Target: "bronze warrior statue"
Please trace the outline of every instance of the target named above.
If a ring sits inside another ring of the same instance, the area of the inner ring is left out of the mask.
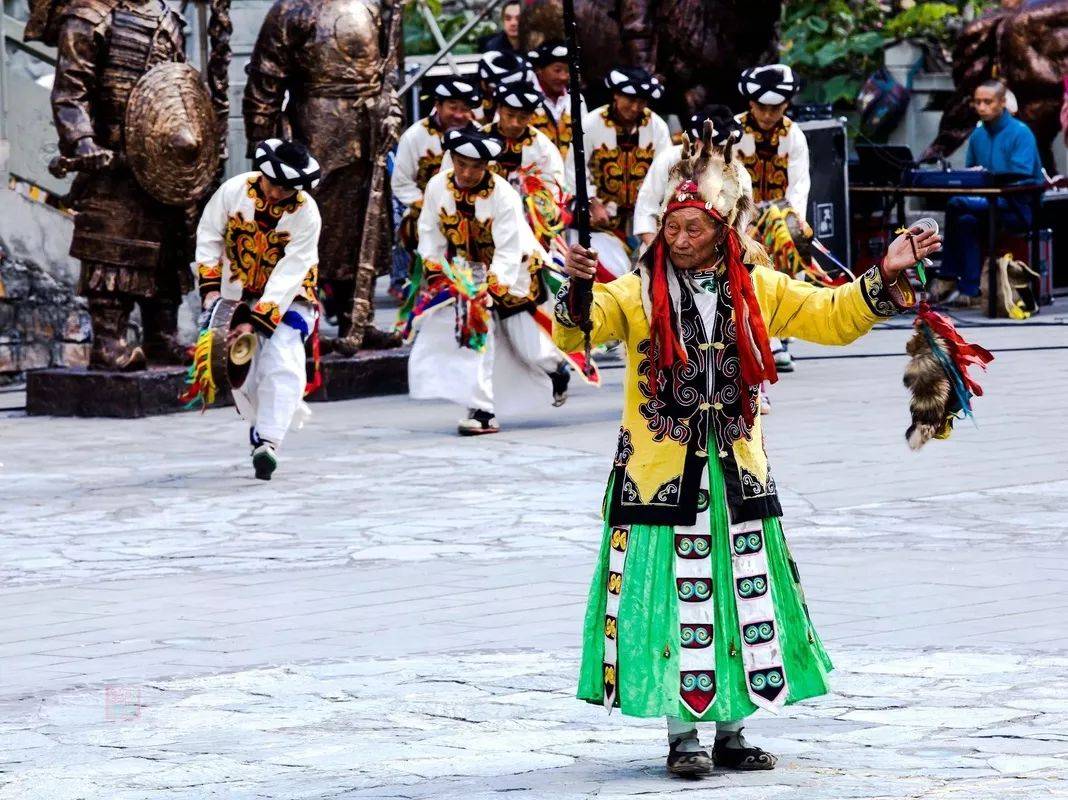
[[[782,0],[627,0],[574,0],[584,67],[585,93],[591,108],[610,98],[603,96],[603,77],[617,64],[641,67],[660,77],[666,86],[663,108],[696,110],[710,103],[723,103],[737,108],[743,105],[737,92],[737,74],[744,68],[777,60],[777,26],[781,14]],[[521,19],[521,36],[527,49],[538,45],[543,39],[563,37],[561,0],[530,0],[524,4]]]
[[[984,81],[995,77],[1003,80],[1016,97],[1018,105],[1017,117],[1031,128],[1036,137],[1044,167],[1053,175],[1056,171],[1050,144],[1060,129],[1059,112],[1064,93],[1062,81],[1068,67],[1068,1],[1056,0],[1022,4],[1011,0],[1003,0],[1002,4],[966,26],[956,41],[953,54],[953,77],[956,90],[941,119],[938,134],[922,157],[947,156],[961,146],[975,128],[978,118],[972,107],[972,98],[975,88]]]
[[[192,67],[185,65],[183,19],[162,0],[31,0],[31,15],[24,37],[58,48],[52,103],[61,154],[49,167],[55,175],[77,172],[68,201],[76,212],[71,255],[82,260],[81,292],[87,297],[94,335],[89,367],[107,370],[143,369],[147,360],[161,364],[183,364],[187,354],[177,339],[177,311],[182,292],[190,287],[191,223],[195,202],[208,187],[218,171],[219,133],[208,90]],[[144,349],[126,342],[126,328],[135,303],[141,307]]]
[[[339,338],[334,348],[351,355],[358,347],[381,347],[400,343],[392,335],[383,334],[372,326],[375,270],[388,266],[392,225],[389,194],[385,179],[385,155],[398,138],[403,116],[396,89],[401,43],[401,0],[276,0],[263,23],[249,66],[243,108],[250,153],[258,141],[278,135],[303,141],[322,166],[322,181],[314,194],[323,222],[319,248],[321,284],[329,291],[339,310]],[[288,90],[288,104],[282,108]]]

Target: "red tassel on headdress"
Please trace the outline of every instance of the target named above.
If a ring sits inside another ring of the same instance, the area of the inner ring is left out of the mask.
[[[739,386],[744,397],[749,389],[759,386],[763,381],[776,382],[778,377],[768,335],[755,293],[751,276],[742,259],[740,236],[712,206],[699,197],[696,184],[689,182],[678,187],[676,199],[668,204],[667,212],[687,207],[699,208],[727,228],[725,265],[733,299],[740,367]],[[677,354],[685,363],[685,351],[676,332],[678,327],[674,319],[666,276],[667,262],[666,244],[662,229],[654,242],[650,288],[652,312],[651,338],[658,346],[657,368],[671,367]],[[743,416],[747,425],[752,425],[756,410],[749,402],[743,402]]]
[[[673,318],[673,312],[667,278],[666,245],[661,234],[654,242],[650,286],[652,318],[650,322],[650,336],[656,358],[654,365],[658,370],[667,369],[673,366],[676,356],[685,364],[687,360],[686,353],[677,333]]]
[[[737,334],[737,346],[741,368],[742,389],[757,386],[766,380],[770,383],[776,382],[778,376],[770,346],[770,342],[755,293],[751,275],[743,263],[739,235],[733,228],[728,228],[726,247],[726,263],[727,275],[734,301],[734,311]],[[748,426],[754,422],[755,410],[749,402],[743,402],[743,416]]]

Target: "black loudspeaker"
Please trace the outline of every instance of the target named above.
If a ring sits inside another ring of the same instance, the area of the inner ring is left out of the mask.
[[[1055,294],[1062,295],[1068,293],[1068,191],[1050,191],[1044,195],[1038,222],[1041,228],[1046,228],[1052,230],[1051,245],[1052,250],[1051,259],[1052,283]]]
[[[807,219],[816,238],[840,261],[847,266],[852,267],[848,181],[848,155],[845,123],[839,120],[816,120],[797,124],[806,135],[809,152],[810,189],[808,200]],[[825,268],[831,266],[821,254],[814,252],[815,257]]]

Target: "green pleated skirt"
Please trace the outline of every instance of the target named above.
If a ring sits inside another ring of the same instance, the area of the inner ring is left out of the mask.
[[[753,701],[752,673],[743,661],[743,636],[751,634],[759,641],[760,632],[740,628],[736,584],[740,579],[736,576],[721,467],[716,458],[709,459],[708,487],[711,506],[706,518],[710,528],[711,555],[704,562],[711,573],[714,666],[714,700],[698,714],[680,699],[680,652],[684,641],[693,641],[690,633],[680,639],[680,587],[676,582],[676,530],[673,526],[630,525],[625,548],[625,571],[609,614],[614,620],[605,623],[614,528],[606,525],[586,610],[578,698],[592,703],[605,704],[606,624],[612,624],[615,642],[613,703],[623,714],[639,717],[671,716],[693,721],[732,721],[742,719],[759,709]],[[787,704],[828,693],[828,673],[834,668],[810,620],[798,573],[777,518],[766,518],[762,523],[767,581],[773,611],[779,669],[785,673],[785,689],[777,705]]]

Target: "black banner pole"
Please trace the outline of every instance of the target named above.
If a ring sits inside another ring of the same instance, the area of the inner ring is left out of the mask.
[[[581,54],[573,0],[563,0],[564,31],[569,55],[569,85],[572,132],[571,152],[574,159],[576,180],[573,208],[573,223],[578,232],[578,243],[589,250],[591,244],[590,231],[589,201],[586,178],[586,163],[582,121],[581,74]],[[569,284],[569,311],[585,335],[585,356],[587,372],[593,370],[590,358],[590,311],[592,304],[593,280],[571,278]]]

